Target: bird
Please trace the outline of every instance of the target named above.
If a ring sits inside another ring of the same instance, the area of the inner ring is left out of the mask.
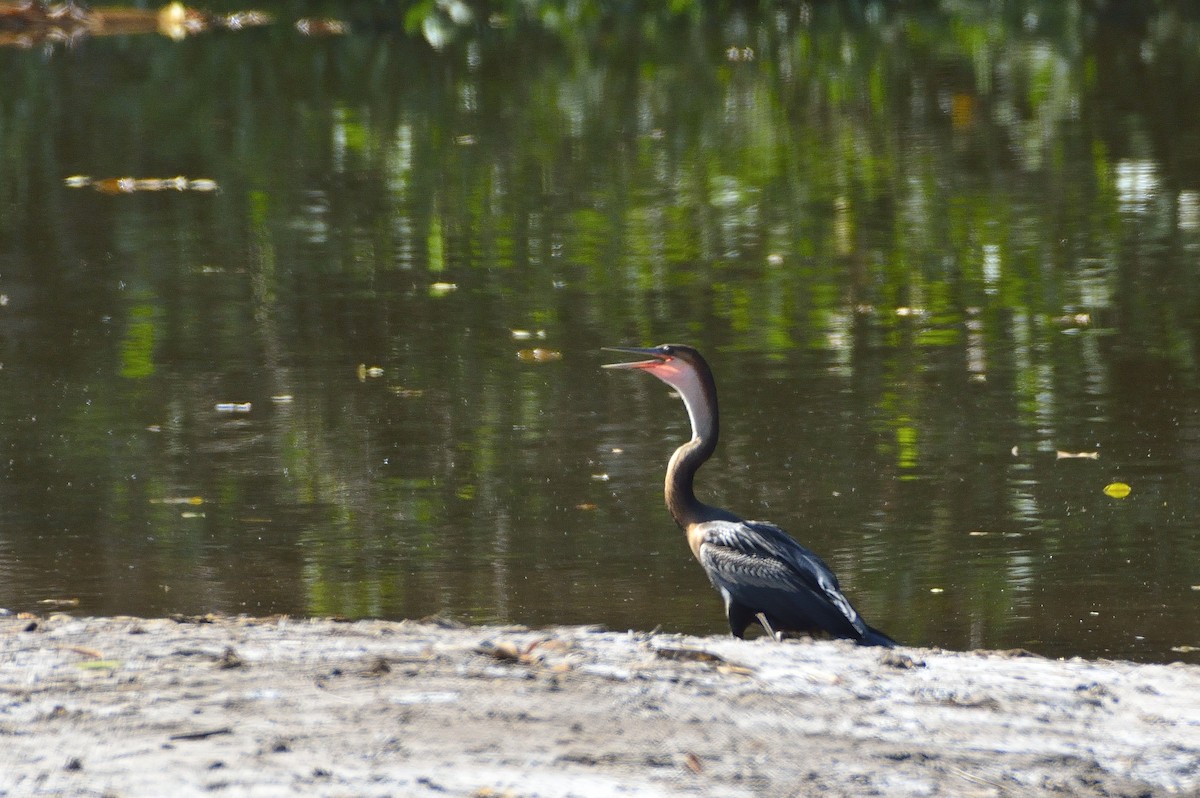
[[[743,519],[727,510],[702,503],[694,495],[695,472],[711,457],[718,443],[719,423],[716,382],[711,368],[697,349],[683,344],[663,344],[652,348],[608,347],[604,349],[644,357],[639,361],[605,364],[602,368],[643,371],[672,386],[682,399],[691,422],[692,438],[675,450],[667,465],[664,492],[667,509],[685,534],[692,552],[723,599],[731,635],[740,639],[756,620],[770,636],[778,640],[786,633],[826,633],[835,638],[851,639],[861,645],[892,647],[898,644],[889,636],[867,624],[841,590],[836,576],[820,557],[773,523]]]

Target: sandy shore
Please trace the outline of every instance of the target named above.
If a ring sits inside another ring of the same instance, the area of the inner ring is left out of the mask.
[[[141,796],[675,796],[885,795],[890,796],[1143,796],[1200,794],[1200,666],[1050,660],[1017,654],[863,649],[839,642],[755,641],[606,632],[584,628],[454,628],[407,622],[252,619],[10,618],[0,618],[0,795]]]

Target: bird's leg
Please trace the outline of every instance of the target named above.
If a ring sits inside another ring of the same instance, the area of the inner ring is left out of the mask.
[[[735,638],[744,639],[745,630],[753,622],[753,615],[747,607],[736,602],[727,590],[722,589],[721,593],[725,601],[726,611],[731,633]]]
[[[777,642],[782,642],[783,638],[783,632],[774,630],[764,613],[760,612],[755,615],[766,632]]]

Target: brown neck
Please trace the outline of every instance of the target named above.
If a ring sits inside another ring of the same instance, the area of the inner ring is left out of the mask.
[[[741,520],[736,516],[721,509],[704,504],[696,499],[693,488],[695,474],[714,452],[718,439],[718,428],[715,389],[706,398],[708,403],[707,412],[693,413],[693,438],[675,451],[668,464],[665,481],[665,499],[667,508],[678,525],[684,529],[693,524],[716,520]]]

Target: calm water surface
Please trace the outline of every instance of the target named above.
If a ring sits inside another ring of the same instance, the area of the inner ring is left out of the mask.
[[[1164,11],[1118,18],[1030,2],[1007,18],[928,4],[918,11],[788,10],[779,13],[528,20],[390,20],[373,5],[350,10],[351,36],[307,40],[289,26],[306,8],[284,5],[276,26],[172,41],[154,36],[83,40],[74,47],[0,51],[0,321],[0,608],[43,612],[65,599],[85,614],[230,613],[415,617],[438,613],[469,622],[575,623],[705,633],[725,631],[719,602],[661,504],[666,458],[689,432],[683,407],[652,378],[601,371],[603,345],[691,342],[710,356],[721,389],[723,443],[699,479],[704,500],[782,525],[829,561],[864,616],[903,642],[950,647],[1024,647],[1045,654],[1195,661],[1200,640],[1200,350],[1200,126],[1188,109],[1200,93],[1200,19]],[[211,178],[221,191],[106,193],[63,183],[68,176]]]

